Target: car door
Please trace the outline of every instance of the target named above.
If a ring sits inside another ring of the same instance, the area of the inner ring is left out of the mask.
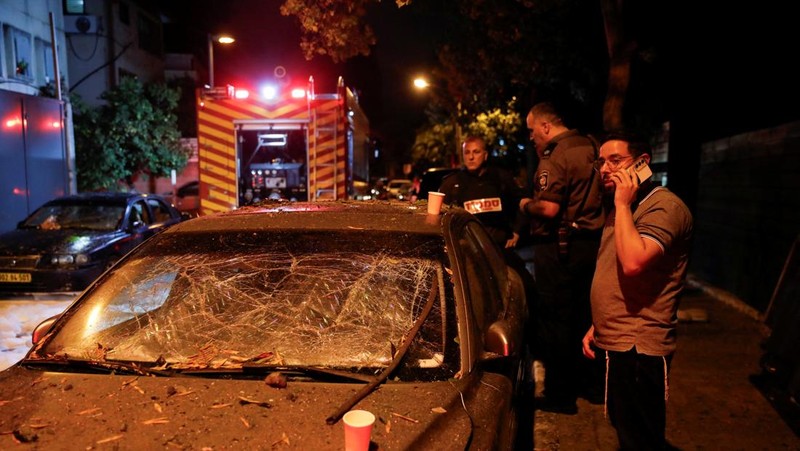
[[[173,215],[168,205],[159,199],[155,198],[147,198],[146,201],[150,211],[152,222],[149,227],[149,228],[153,233],[177,222],[180,218],[173,216]]]

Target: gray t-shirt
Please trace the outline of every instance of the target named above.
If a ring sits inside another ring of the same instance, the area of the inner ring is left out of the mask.
[[[611,212],[607,217],[603,232],[591,293],[592,315],[597,346],[605,350],[625,352],[636,346],[638,353],[655,356],[667,355],[675,351],[678,299],[683,287],[688,260],[692,230],[692,216],[686,205],[676,196],[665,188],[657,187],[641,200],[633,213],[635,227],[643,238],[655,241],[663,250],[663,254],[641,273],[635,276],[625,276],[617,259],[614,237],[615,212]]]

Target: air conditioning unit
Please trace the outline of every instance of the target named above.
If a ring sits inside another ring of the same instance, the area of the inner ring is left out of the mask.
[[[66,34],[93,34],[98,32],[99,19],[97,16],[87,15],[64,15],[64,29]]]

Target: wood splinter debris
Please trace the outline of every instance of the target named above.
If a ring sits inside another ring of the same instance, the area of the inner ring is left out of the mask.
[[[159,417],[161,418],[156,418],[148,420],[142,422],[142,424],[148,425],[159,424],[164,424],[169,423],[169,420],[165,417]]]
[[[124,435],[120,434],[102,439],[96,442],[96,444],[102,444],[114,441],[121,439]]]
[[[391,415],[402,419],[413,423],[419,423],[419,420],[417,420],[413,418],[402,415],[398,413],[392,412]]]
[[[288,437],[285,432],[283,434],[282,432],[282,437],[278,440],[274,442],[273,442],[271,446],[274,447],[279,444],[283,443],[287,445],[290,445],[290,442]]]

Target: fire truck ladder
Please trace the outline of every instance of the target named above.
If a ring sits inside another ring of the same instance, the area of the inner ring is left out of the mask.
[[[312,109],[311,121],[313,125],[313,137],[310,143],[310,156],[309,167],[312,180],[312,190],[313,200],[338,200],[338,161],[337,148],[339,136],[338,128],[339,116],[337,95],[329,94],[323,94],[314,96],[314,100],[319,105],[333,100],[336,104],[334,113],[327,112],[320,117],[319,111],[320,107]]]

